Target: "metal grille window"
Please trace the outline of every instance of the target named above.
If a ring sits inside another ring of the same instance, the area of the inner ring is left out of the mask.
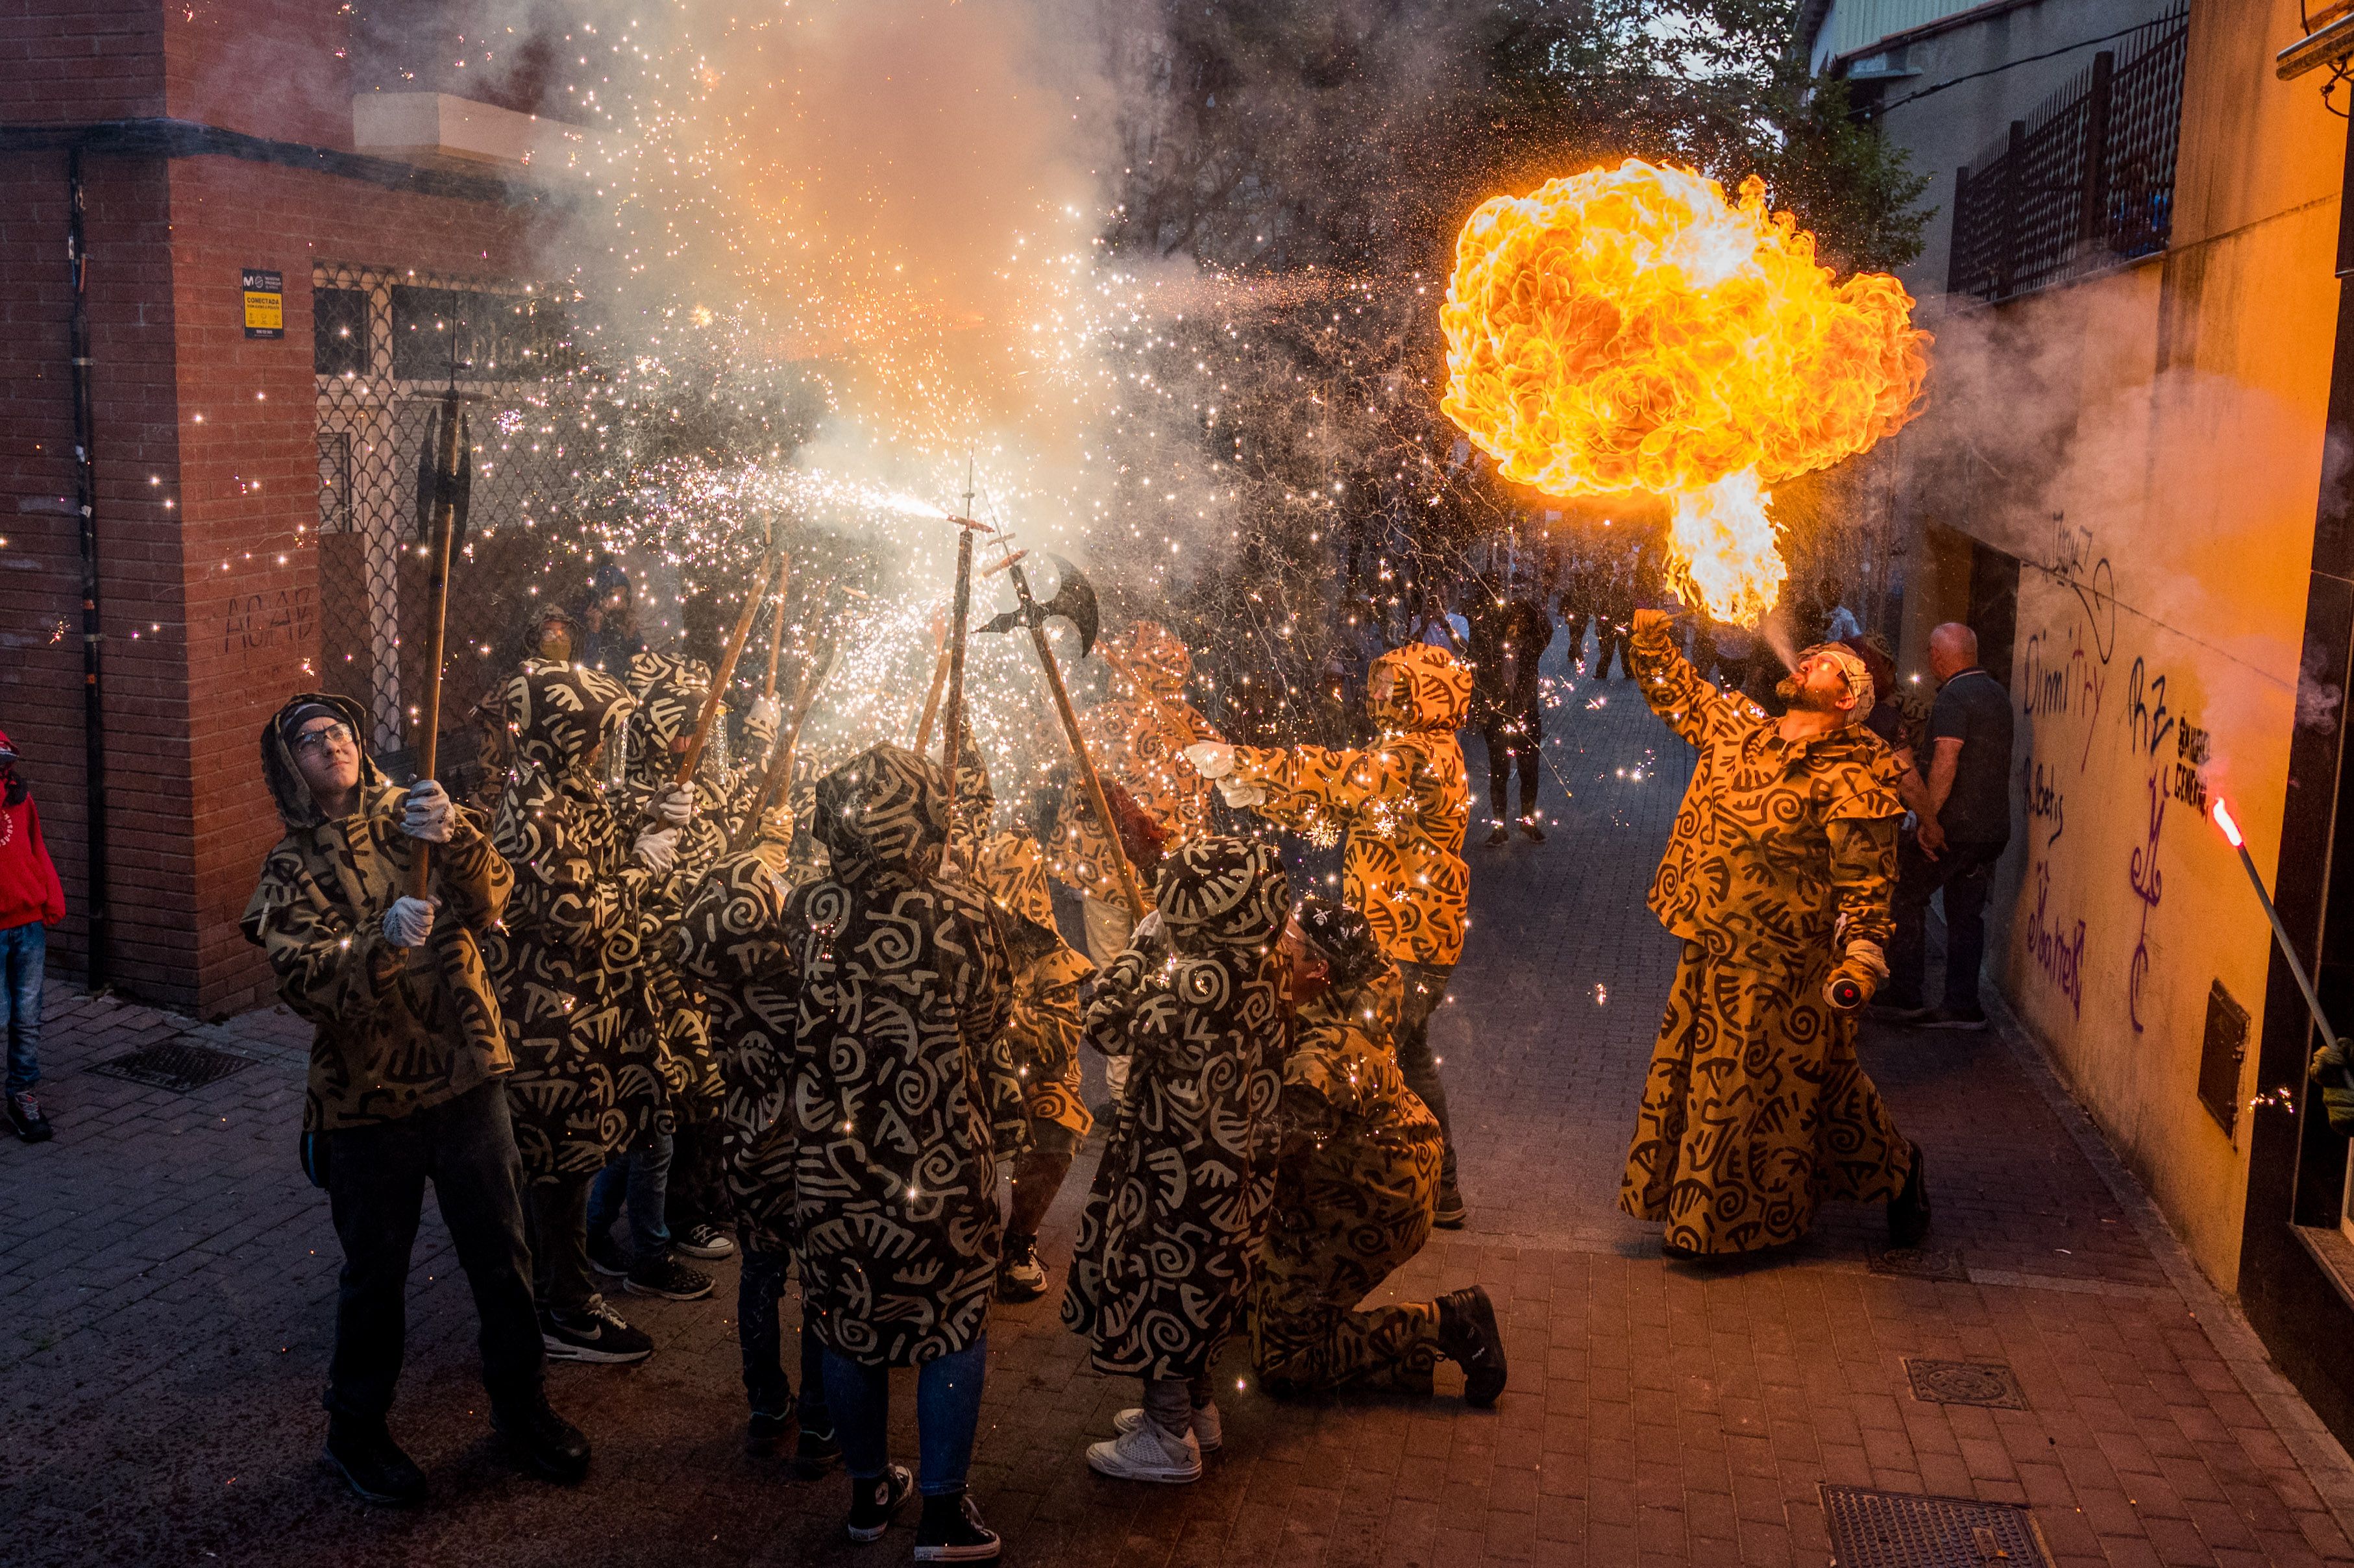
[[[1947,290],[1999,301],[2166,248],[2169,237],[2188,29],[2187,13],[2179,11],[2128,36],[2117,51],[2106,51],[2024,120],[2012,122],[2004,140],[1956,173]]]
[[[472,711],[516,655],[515,634],[534,605],[578,599],[590,565],[581,546],[585,479],[599,472],[596,422],[580,418],[588,383],[569,346],[562,305],[525,283],[324,263],[314,269],[319,477],[320,685],[359,701],[371,715],[373,747],[396,760],[419,738],[410,732],[423,692],[427,572],[417,546],[420,467],[443,395],[453,386],[465,397],[472,465],[469,524],[451,582],[441,726],[444,780],[461,790],[476,748]]]

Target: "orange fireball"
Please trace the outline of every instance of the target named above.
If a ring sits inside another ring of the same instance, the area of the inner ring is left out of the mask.
[[[1473,212],[1458,236],[1456,267],[1440,318],[1449,349],[1444,410],[1512,480],[1562,498],[1642,492],[1672,499],[1670,571],[1677,587],[1721,619],[1755,621],[1776,602],[1784,577],[1765,487],[1863,451],[1908,420],[1919,404],[1928,335],[1910,325],[1911,296],[1890,276],[1863,273],[1836,283],[1789,213],[1768,214],[1761,179],[1744,181],[1737,202],[1696,172],[1634,161],[1548,182],[1528,196],[1490,198]]]

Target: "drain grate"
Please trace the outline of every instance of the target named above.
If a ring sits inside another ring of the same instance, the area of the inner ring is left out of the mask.
[[[1969,1277],[1960,1251],[1919,1246],[1915,1248],[1893,1248],[1873,1255],[1867,1264],[1870,1273],[1949,1282],[1968,1283]]]
[[[1943,1497],[1872,1490],[1823,1484],[1819,1488],[1837,1568],[1981,1568],[1989,1563],[2009,1563],[2020,1568],[2050,1568],[2051,1561],[2040,1533],[2026,1510],[2008,1505]]]
[[[1903,1361],[1914,1397],[1924,1402],[2024,1410],[2029,1406],[2011,1370],[2003,1363],[1976,1363],[1907,1358]]]
[[[254,1059],[209,1048],[178,1038],[116,1058],[90,1069],[96,1073],[163,1088],[186,1092],[216,1082],[254,1065]]]

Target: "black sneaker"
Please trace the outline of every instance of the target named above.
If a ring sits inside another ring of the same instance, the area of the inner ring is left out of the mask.
[[[383,1506],[403,1507],[415,1505],[424,1499],[427,1485],[424,1474],[394,1441],[383,1422],[332,1420],[323,1458],[345,1478],[354,1494],[365,1502]]]
[[[850,1541],[864,1543],[879,1539],[890,1526],[894,1516],[914,1489],[914,1478],[905,1466],[890,1465],[882,1476],[863,1479],[852,1477],[852,1504],[845,1529]]]
[[[53,1126],[42,1113],[36,1097],[28,1091],[6,1095],[6,1114],[11,1126],[22,1141],[31,1144],[48,1141],[55,1135]]]
[[[587,1251],[590,1266],[598,1274],[615,1278],[624,1278],[631,1270],[630,1257],[614,1238],[610,1232],[592,1230],[588,1238]]]
[[[1500,847],[1510,841],[1510,831],[1502,822],[1497,822],[1483,842],[1483,847],[1490,848]]]
[[[1912,1159],[1907,1179],[1900,1193],[1887,1204],[1888,1231],[1892,1248],[1914,1248],[1919,1246],[1930,1229],[1932,1218],[1931,1203],[1925,1187],[1924,1153],[1916,1141],[1911,1145]]]
[[[985,1525],[977,1506],[966,1491],[925,1497],[913,1556],[917,1563],[994,1563],[1000,1560],[1002,1550],[1001,1539]]]
[[[1520,819],[1519,827],[1523,835],[1536,842],[1546,842],[1546,835],[1532,815]]]
[[[1433,1223],[1437,1228],[1449,1230],[1463,1229],[1468,1222],[1468,1210],[1458,1190],[1447,1189],[1441,1192],[1436,1202]]]
[[[1474,1286],[1442,1296],[1437,1302],[1440,1320],[1440,1351],[1463,1368],[1466,1379],[1466,1402],[1477,1407],[1492,1407],[1506,1385],[1507,1371],[1503,1347],[1491,1300],[1484,1287]]]
[[[1920,1013],[1908,1022],[1913,1028],[1965,1031],[1982,1031],[1988,1027],[1988,1022],[1983,1012],[1963,1012],[1942,1007]]]
[[[553,1411],[543,1395],[535,1404],[512,1408],[493,1410],[492,1426],[505,1438],[525,1468],[544,1480],[565,1485],[577,1484],[585,1478],[590,1462],[590,1446],[579,1429]]]
[[[744,1449],[749,1457],[770,1458],[780,1457],[792,1446],[799,1433],[797,1414],[789,1410],[779,1414],[756,1411],[748,1418]]]
[[[674,1249],[690,1256],[704,1259],[718,1259],[734,1255],[737,1248],[734,1239],[718,1227],[707,1223],[698,1223],[685,1228],[684,1234],[673,1241]]]
[[[628,1272],[624,1287],[629,1293],[651,1295],[683,1301],[698,1299],[711,1295],[714,1287],[713,1277],[668,1256],[634,1265]]]
[[[650,1338],[630,1325],[601,1298],[578,1313],[551,1309],[541,1312],[540,1320],[545,1353],[551,1360],[614,1364],[634,1362],[646,1359],[653,1349]]]
[[[806,1479],[817,1479],[828,1473],[842,1458],[843,1450],[832,1429],[815,1429],[804,1425],[801,1429],[794,1462],[797,1474]]]

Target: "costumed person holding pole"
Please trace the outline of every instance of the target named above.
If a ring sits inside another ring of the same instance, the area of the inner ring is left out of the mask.
[[[1461,856],[1471,807],[1467,770],[1458,736],[1472,685],[1470,671],[1445,650],[1417,641],[1375,660],[1368,682],[1368,711],[1378,733],[1369,747],[1343,751],[1308,745],[1282,750],[1195,744],[1184,755],[1234,805],[1252,807],[1270,821],[1325,842],[1346,832],[1343,881],[1346,902],[1364,915],[1384,951],[1400,969],[1405,987],[1395,1051],[1407,1084],[1436,1117],[1447,1140],[1436,1224],[1456,1229],[1467,1223],[1445,1090],[1428,1038],[1428,1021],[1443,1000],[1468,932],[1468,868]]]
[[[587,1217],[591,1183],[612,1158],[632,1146],[660,1102],[662,1090],[642,987],[646,942],[654,936],[642,906],[675,861],[677,828],[621,821],[608,803],[598,775],[603,750],[619,738],[633,704],[620,683],[595,669],[546,665],[508,680],[501,706],[514,741],[514,759],[493,823],[493,842],[514,869],[516,886],[503,927],[486,944],[517,1069],[511,1087],[517,1139],[531,1182],[532,1242],[544,1342],[550,1357],[594,1362],[634,1362],[651,1354],[652,1341],[605,1303],[588,1258]]]
[[[306,1173],[328,1192],[343,1256],[329,1382],[327,1458],[364,1500],[397,1505],[422,1499],[426,1478],[389,1436],[387,1421],[403,1357],[408,1272],[429,1179],[474,1297],[492,1420],[536,1474],[562,1482],[580,1479],[590,1458],[587,1439],[548,1408],[525,1234],[523,1169],[510,1119],[508,1084],[514,1065],[481,944],[507,907],[514,876],[476,821],[429,777],[403,790],[387,782],[368,755],[365,713],[347,697],[305,693],[284,705],[260,733],[260,765],[286,832],[266,861],[240,928],[267,953],[281,1000],[316,1029],[304,1104],[302,1144]],[[418,856],[432,847],[424,895],[410,892]]]
[[[1778,720],[1703,682],[1674,646],[1668,611],[1637,610],[1630,641],[1635,672],[1651,708],[1700,754],[1649,902],[1683,949],[1650,1066],[1619,1201],[1625,1213],[1665,1224],[1664,1250],[1684,1258],[1739,1255],[1802,1239],[1822,1201],[1885,1202],[1892,1245],[1918,1245],[1931,1221],[1919,1148],[1901,1134],[1854,1054],[1855,1016],[1884,976],[1901,805],[1894,760],[1861,722],[1873,705],[1872,681],[1862,660],[1837,643],[1809,648],[1777,690],[1789,710]]]
[[[1128,1094],[1119,1105],[1082,1214],[1062,1313],[1065,1325],[1087,1338],[1097,1370],[1143,1380],[1144,1404],[1118,1416],[1115,1437],[1087,1449],[1088,1467],[1106,1476],[1179,1485],[1201,1478],[1204,1451],[1219,1446],[1221,1427],[1209,1377],[1225,1342],[1236,1328],[1263,1242],[1276,1181],[1278,1112],[1285,1032],[1284,961],[1276,947],[1289,906],[1288,878],[1267,846],[1233,837],[1201,836],[1162,861],[1154,913],[1102,977],[1086,1012],[1088,1038],[1099,1050],[1133,1058]]]
[[[1313,1393],[1355,1384],[1430,1394],[1435,1357],[1445,1356],[1463,1367],[1469,1403],[1490,1407],[1505,1387],[1507,1366],[1491,1300],[1477,1285],[1426,1301],[1357,1309],[1366,1297],[1422,1250],[1432,1229],[1444,1143],[1437,1121],[1403,1081],[1390,1043],[1404,992],[1398,969],[1383,953],[1363,915],[1335,901],[1310,895],[1296,906],[1282,939],[1294,1012],[1292,1042],[1282,1069],[1280,1165],[1272,1221],[1252,1300],[1253,1361],[1263,1382],[1276,1392]]]

